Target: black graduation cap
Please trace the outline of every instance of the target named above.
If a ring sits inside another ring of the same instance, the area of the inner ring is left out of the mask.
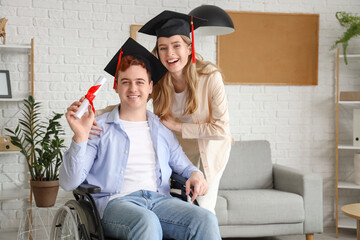
[[[132,56],[137,59],[143,61],[147,69],[150,73],[154,85],[163,77],[167,70],[157,58],[150,52],[144,47],[131,38],[128,39],[107,65],[104,70],[108,73],[115,77],[114,82],[114,89],[115,87],[115,81],[118,67],[122,58],[126,56]]]
[[[192,34],[192,62],[195,63],[195,57],[194,34],[194,30],[202,25],[206,23],[207,20],[185,14],[175,12],[167,10],[165,10],[149,21],[138,31],[150,35],[154,35],[158,37],[156,38],[163,37],[170,37],[176,35],[184,35],[189,37],[190,31]]]
[[[170,37],[174,35],[184,35],[189,37],[191,30],[191,22],[193,22],[193,26],[194,30],[204,24],[207,20],[196,17],[193,17],[189,15],[171,11],[165,10],[146,23],[139,31],[139,32],[159,37]]]

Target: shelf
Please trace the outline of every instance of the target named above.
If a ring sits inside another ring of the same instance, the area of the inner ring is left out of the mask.
[[[23,98],[0,98],[0,102],[9,102],[22,101],[25,99]]]
[[[360,105],[360,101],[339,101],[339,104],[344,105]]]
[[[359,189],[360,191],[360,185],[358,185],[352,182],[339,181],[338,184],[338,188],[341,189]]]
[[[357,228],[356,224],[357,225],[356,219],[351,218],[346,216],[341,216],[343,217],[339,217],[338,222],[338,227],[340,228],[355,229]]]
[[[0,45],[0,50],[1,48],[6,49],[31,49],[31,45],[19,45],[11,44],[7,44],[5,45]]]
[[[17,154],[21,152],[19,151],[0,151],[0,155],[11,154]]]
[[[346,54],[347,58],[360,58],[360,54]],[[344,55],[342,54],[338,56],[340,57],[338,58],[344,58]]]
[[[29,197],[30,189],[20,189],[18,190],[4,190],[0,191],[0,201],[6,200],[21,199],[27,198]]]
[[[354,146],[350,144],[339,144],[338,147],[339,151],[340,149],[347,150],[360,150],[360,146]]]

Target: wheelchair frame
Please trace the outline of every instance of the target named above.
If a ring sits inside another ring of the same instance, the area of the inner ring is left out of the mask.
[[[100,217],[94,200],[91,195],[92,194],[101,192],[101,188],[90,184],[82,183],[78,188],[73,191],[73,193],[75,200],[70,200],[66,202],[64,206],[60,207],[56,213],[52,225],[50,235],[50,240],[68,239],[81,240],[106,240]],[[170,188],[180,190],[180,193],[173,192],[169,193],[173,196],[187,202],[187,198],[185,186],[187,179],[173,172],[170,179]],[[196,199],[193,204],[198,205]],[[192,197],[192,193],[190,192],[190,197]]]

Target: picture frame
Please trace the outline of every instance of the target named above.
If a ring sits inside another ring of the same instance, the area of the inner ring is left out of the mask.
[[[130,37],[134,39],[134,40],[138,40],[135,38],[137,38],[137,34],[136,33],[140,30],[143,25],[130,25]]]
[[[8,70],[0,70],[0,98],[12,98],[11,88],[10,79],[10,75]]]

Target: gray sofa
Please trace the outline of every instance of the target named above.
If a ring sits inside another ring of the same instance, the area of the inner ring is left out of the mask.
[[[309,173],[304,173],[298,170],[272,163],[271,158],[270,144],[266,141],[238,141],[232,147],[229,161],[222,178],[220,184],[216,208],[215,209],[219,223],[222,238],[241,237],[258,237],[297,234],[306,234],[306,240],[314,239],[314,233],[321,233],[323,228],[322,178],[318,175]]]

